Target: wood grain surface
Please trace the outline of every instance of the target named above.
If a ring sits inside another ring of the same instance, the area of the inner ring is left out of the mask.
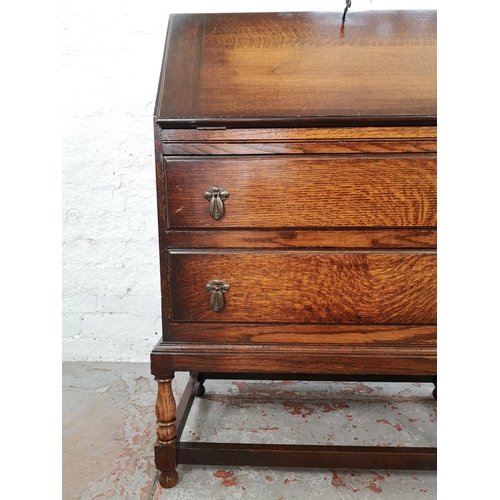
[[[430,11],[374,11],[350,13],[348,22],[342,27],[340,13],[296,13],[172,15],[165,57],[165,78],[162,82],[157,119],[162,126],[189,127],[205,124],[251,124],[256,119],[261,127],[266,123],[289,123],[295,126],[321,119],[323,125],[342,122],[359,123],[376,120],[380,122],[404,120],[425,124],[436,120],[436,14]]]
[[[265,324],[237,323],[225,324],[222,329],[220,323],[205,323],[201,326],[197,323],[173,323],[169,325],[166,340],[170,342],[216,344],[242,344],[253,345],[257,344],[268,345],[285,344],[292,345],[349,346],[379,346],[383,345],[402,346],[436,346],[436,325],[364,325],[334,324],[288,324]]]
[[[371,248],[376,249],[387,248],[436,248],[437,242],[437,229],[405,228],[381,229],[366,228],[350,229],[327,229],[305,230],[290,229],[286,230],[254,230],[214,229],[202,230],[175,230],[166,232],[165,248],[249,248],[283,249],[302,248],[334,248],[338,249],[357,248]]]
[[[207,128],[185,129],[159,129],[159,134],[163,142],[198,142],[209,143],[218,142],[259,143],[270,142],[351,140],[355,141],[374,140],[393,140],[397,139],[410,140],[437,139],[437,128],[433,126],[411,127],[320,127],[270,128]]]
[[[436,322],[436,256],[434,252],[337,252],[271,252],[218,251],[194,252],[170,251],[172,321],[243,322],[354,323],[431,324]],[[230,289],[224,296],[225,306],[218,314],[209,307],[210,295],[204,287],[212,279],[221,279],[230,284]]]
[[[255,228],[292,227],[298,228],[362,226],[379,227],[436,227],[436,155],[425,155],[302,156],[298,157],[209,157],[201,159],[167,158],[165,162],[167,173],[168,195],[168,224],[170,228]],[[208,204],[202,194],[211,186],[224,187],[230,194],[224,204],[225,216],[216,221],[208,214]]]

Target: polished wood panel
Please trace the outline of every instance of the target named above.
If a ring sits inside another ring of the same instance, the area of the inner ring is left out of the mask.
[[[437,371],[435,350],[426,354],[422,349],[416,350],[412,353],[404,352],[395,352],[390,355],[386,349],[379,352],[373,351],[362,353],[350,352],[327,354],[320,352],[291,352],[287,351],[279,352],[275,349],[257,352],[248,351],[239,353],[224,352],[223,346],[216,349],[212,346],[204,352],[195,352],[188,346],[184,344],[175,355],[173,362],[176,371],[199,371],[206,370],[208,366],[213,371],[238,372],[246,372],[323,374],[353,375],[357,374],[388,375],[435,375]],[[175,351],[175,345],[170,349]]]
[[[377,226],[436,227],[436,155],[338,156],[301,156],[297,157],[229,158],[225,157],[187,158],[170,158],[166,160],[168,191],[168,219],[170,228],[281,227],[303,227]],[[216,221],[208,214],[208,204],[203,195],[206,189],[212,186],[221,186],[231,193],[225,204],[225,217]]]
[[[178,15],[170,16],[163,64],[155,110],[155,116],[158,120],[167,104],[170,115],[174,117],[180,116],[185,114],[190,115],[196,113],[198,92],[196,82],[198,81],[202,54],[203,35],[205,15]],[[172,84],[171,75],[181,75],[190,83],[187,85]]]
[[[254,344],[264,344],[268,345],[279,344],[307,345],[314,344],[318,345],[377,346],[383,345],[402,346],[415,345],[436,346],[436,325],[357,325],[309,324],[262,324],[236,323],[226,324],[221,329],[221,323],[216,323],[206,323],[201,326],[197,323],[171,323],[165,340],[169,342],[179,342],[184,343],[197,342],[218,344],[223,343]]]
[[[409,141],[374,141],[370,142],[360,141],[345,141],[325,142],[303,141],[276,143],[213,143],[209,144],[203,143],[169,143],[163,144],[162,151],[164,155],[230,155],[239,154],[243,155],[260,154],[344,154],[367,153],[375,154],[386,153],[416,153],[437,152],[437,143],[431,140]]]
[[[163,155],[172,155],[277,154],[306,154],[310,153],[333,154],[407,152],[437,152],[436,127],[346,127],[340,128],[324,127],[326,128],[264,129],[169,129],[161,131]]]
[[[311,141],[352,140],[356,141],[373,140],[388,140],[401,139],[414,140],[437,139],[437,130],[436,126],[410,127],[371,127],[311,127],[305,128],[301,127],[291,128],[247,128],[243,129],[235,128],[206,128],[184,129],[160,129],[159,134],[163,142],[237,142],[241,143],[256,142]]]
[[[376,249],[387,248],[436,248],[437,242],[437,234],[436,229],[411,229],[407,228],[387,229],[377,229],[366,228],[362,229],[342,229],[300,230],[296,229],[282,230],[216,230],[178,230],[166,232],[166,248],[219,248],[264,248],[268,249],[333,248],[372,248]]]
[[[171,257],[172,321],[240,322],[359,323],[416,323],[427,324],[436,322],[436,255],[432,252],[425,253],[399,252],[386,253],[364,252],[340,253],[316,252],[198,252],[171,251]],[[204,287],[212,279],[221,279],[230,284],[230,290],[225,296],[225,308],[219,312],[213,311],[209,305],[210,295]]]
[[[436,14],[430,11],[350,12],[349,22],[342,26],[340,13],[298,13],[175,15],[171,17],[171,32],[176,34],[177,45],[169,47],[158,111],[158,122],[164,127],[188,127],[210,124],[236,124],[249,126],[258,119],[258,125],[285,123],[295,126],[305,123],[339,124],[346,120],[367,123],[401,122],[434,125],[436,115]],[[183,99],[184,95],[194,96],[189,100]],[[188,64],[185,71],[180,60]]]

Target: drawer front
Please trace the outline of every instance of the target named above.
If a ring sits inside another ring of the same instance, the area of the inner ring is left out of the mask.
[[[171,321],[185,321],[274,323],[432,324],[436,322],[436,256],[434,252],[274,252],[217,251],[209,252],[191,252],[171,251],[169,255],[171,273]],[[214,284],[214,280],[221,280],[227,284],[222,290],[219,281]],[[217,313],[212,307],[222,306]]]
[[[286,227],[309,228],[347,227],[436,227],[436,155],[418,155],[328,156],[272,157],[218,157],[194,159],[165,159],[167,182],[167,220],[169,228],[269,228]],[[210,189],[214,187],[225,190],[222,197]],[[215,206],[218,216],[212,213]]]

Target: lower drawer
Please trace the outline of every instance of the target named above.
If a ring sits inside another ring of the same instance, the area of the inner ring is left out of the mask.
[[[292,252],[208,251],[169,251],[171,321],[180,322],[298,323],[361,324],[435,324],[437,315],[436,292],[436,255],[434,251],[380,251],[326,252],[296,251]]]

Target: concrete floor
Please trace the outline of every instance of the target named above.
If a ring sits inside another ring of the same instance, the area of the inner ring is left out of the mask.
[[[255,499],[260,500],[357,499],[435,499],[437,495],[436,472],[380,470],[272,469],[244,467],[227,468],[214,466],[178,466],[179,482],[175,489],[163,490],[158,484],[153,455],[156,428],[154,411],[156,386],[146,363],[110,363],[66,362],[63,368],[63,500],[114,499],[162,500]],[[436,403],[432,397],[432,384],[259,381],[210,381],[206,382],[206,395],[195,402],[183,434],[183,440],[284,443],[436,446]],[[186,373],[178,373],[174,382],[175,397],[179,400],[188,378]]]

